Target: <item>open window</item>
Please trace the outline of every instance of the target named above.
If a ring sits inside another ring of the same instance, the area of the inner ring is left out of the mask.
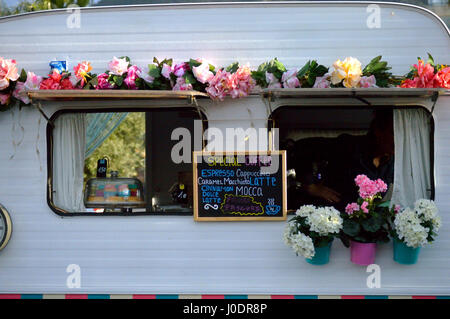
[[[172,133],[176,128],[181,128],[190,135],[190,141],[183,141],[193,146],[195,120],[202,120],[198,111],[194,108],[179,108],[119,110],[115,109],[79,110],[66,110],[55,113],[48,127],[48,144],[49,186],[48,201],[51,208],[57,213],[63,215],[128,215],[151,214],[192,214],[192,164],[188,161],[172,159],[173,146],[179,142],[179,135],[172,139]]]
[[[364,174],[372,179],[381,178],[390,186],[384,198],[394,203],[409,207],[418,198],[434,198],[433,171],[433,121],[428,111],[421,107],[398,107],[324,106],[296,107],[291,105],[277,108],[272,114],[273,125],[279,129],[280,149],[286,149],[288,156],[288,209],[292,211],[306,204],[333,206],[342,211],[345,205],[356,200],[357,194],[354,178],[359,174]]]

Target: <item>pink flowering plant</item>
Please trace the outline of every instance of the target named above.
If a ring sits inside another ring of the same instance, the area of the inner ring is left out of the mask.
[[[359,175],[355,178],[355,182],[359,189],[359,197],[357,202],[349,203],[345,208],[343,228],[341,239],[347,247],[350,239],[359,242],[366,243],[385,242],[389,242],[389,219],[396,207],[389,209],[389,202],[382,201],[382,194],[386,192],[388,187],[386,183],[381,179],[373,180],[364,175]]]

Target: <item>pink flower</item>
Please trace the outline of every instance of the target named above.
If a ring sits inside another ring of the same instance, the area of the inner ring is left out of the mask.
[[[361,205],[361,209],[364,213],[368,214],[366,213],[370,213],[369,212],[368,208],[367,210],[368,202],[364,201]]]
[[[181,63],[179,63],[174,66],[173,68],[173,72],[176,77],[182,77],[189,68],[189,64],[185,62]]]
[[[10,94],[1,94],[0,92],[0,104],[3,105],[7,105],[9,103],[10,99]]]
[[[433,80],[435,75],[434,72],[434,67],[430,64],[428,63],[424,64],[423,60],[419,59],[418,64],[414,65],[417,71],[417,77],[419,78],[417,87],[420,88],[432,88],[433,86]]]
[[[346,206],[345,211],[348,215],[352,215],[353,213],[354,212],[359,210],[360,208],[358,204],[356,203],[351,203]]]
[[[229,76],[229,85],[230,83],[229,93],[232,98],[239,98],[244,97],[249,95],[253,89],[255,85],[255,81],[251,76],[251,71],[248,66],[244,66],[238,68],[235,73],[234,73]]]
[[[214,75],[210,70],[209,64],[207,62],[203,62],[200,66],[192,68],[192,71],[196,79],[200,82],[204,84],[212,80],[214,76]]]
[[[279,82],[278,78],[276,78],[274,74],[267,72],[266,73],[266,81],[268,84],[268,88],[280,88],[282,87],[280,82]]]
[[[405,79],[400,86],[402,88],[417,88],[419,78],[415,77],[417,78],[411,79]]]
[[[26,104],[29,104],[30,102],[27,92],[27,91],[40,89],[39,88],[40,84],[42,80],[42,77],[36,75],[32,72],[27,72],[27,78],[25,82],[17,82],[13,94],[13,96],[19,100],[20,100]]]
[[[381,193],[382,193],[386,192],[388,187],[386,183],[382,180],[380,179],[378,179],[374,182],[376,183],[377,191]]]
[[[124,82],[129,89],[137,90],[138,88],[135,83],[137,78],[139,78],[141,73],[141,69],[135,65],[132,66],[128,68],[126,79],[125,77]]]
[[[231,85],[230,81],[231,75],[230,73],[221,69],[208,81],[208,86],[206,89],[206,91],[211,98],[215,100],[219,100],[223,101],[228,92]]]
[[[84,61],[75,66],[74,69],[74,73],[78,80],[81,80],[86,81],[86,78],[88,74],[92,69],[92,67],[89,62],[85,61]]]
[[[173,73],[173,70],[171,66],[167,64],[163,64],[163,66],[161,72],[161,73],[165,78],[170,79],[170,74]]]
[[[359,83],[361,88],[368,88],[377,87],[376,83],[376,79],[374,75],[372,75],[368,77],[366,76],[362,76]]]
[[[399,205],[395,205],[394,208],[394,213],[396,214],[400,212],[401,210],[401,206]]]
[[[104,73],[97,75],[97,79],[98,83],[95,87],[95,89],[112,89],[116,86],[109,83],[108,79],[109,75],[105,73]]]
[[[186,84],[185,79],[182,77],[178,77],[176,81],[176,83],[172,90],[174,91],[178,91],[191,90],[193,89],[192,84]]]
[[[281,81],[283,82],[283,87],[286,88],[295,88],[300,87],[300,82],[298,78],[297,77],[297,72],[299,72],[295,69],[293,69],[283,73]]]
[[[119,59],[115,57],[114,57],[112,61],[109,64],[109,70],[112,74],[121,76],[122,75],[126,72],[127,72],[129,63],[125,58]]]
[[[329,80],[330,75],[328,73],[321,77],[316,77],[315,82],[313,86],[313,88],[330,88],[330,84],[331,82]]]
[[[380,178],[375,181],[370,180],[366,175],[359,175],[355,178],[355,182],[359,189],[359,193],[361,198],[365,199],[369,199],[376,195],[376,194],[385,192],[387,189],[387,184],[383,181]]]
[[[16,81],[19,77],[18,69],[17,69],[16,65],[16,61],[11,59],[5,59],[2,57],[0,57],[0,90],[2,90],[6,89],[9,85],[9,81]]]
[[[437,72],[434,78],[434,87],[437,87],[450,89],[450,67],[447,67]]]

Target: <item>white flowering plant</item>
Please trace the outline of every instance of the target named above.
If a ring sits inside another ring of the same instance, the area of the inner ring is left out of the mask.
[[[435,204],[432,200],[420,199],[415,202],[414,208],[406,208],[395,214],[392,219],[391,228],[392,228],[391,232],[393,237],[406,244],[408,247],[415,248],[421,247],[428,243],[433,242],[441,225],[441,219],[438,215],[438,210]]]
[[[301,255],[309,259],[315,256],[315,247],[319,248],[327,246],[336,236],[338,236],[342,228],[343,221],[338,210],[332,207],[316,207],[312,205],[305,205],[297,209],[296,216],[289,220],[285,229],[283,237],[285,244],[293,248],[297,255]]]

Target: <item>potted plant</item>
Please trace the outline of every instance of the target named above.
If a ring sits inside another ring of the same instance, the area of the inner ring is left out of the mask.
[[[387,185],[381,179],[371,180],[366,175],[359,175],[355,178],[355,182],[359,189],[359,197],[357,202],[348,204],[345,209],[343,228],[341,236],[344,245],[350,246],[352,262],[359,265],[369,265],[375,263],[376,243],[384,243],[389,242],[389,218],[391,214],[388,202],[383,202],[381,194],[387,191]]]
[[[441,220],[438,214],[437,208],[433,201],[425,199],[420,199],[415,202],[413,209],[407,208],[393,215],[392,226],[392,234],[394,246],[394,260],[399,263],[407,265],[416,264],[420,250],[425,244],[433,242],[441,225]]]
[[[288,222],[283,236],[285,244],[293,248],[297,255],[303,255],[308,263],[315,265],[323,265],[329,262],[330,251],[333,239],[341,232],[343,221],[338,211],[332,207],[316,207],[312,205],[306,205],[299,208],[295,216]]]

